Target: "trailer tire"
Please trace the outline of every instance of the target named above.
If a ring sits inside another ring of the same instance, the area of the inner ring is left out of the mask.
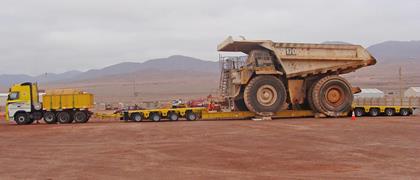
[[[45,123],[50,124],[56,124],[57,122],[56,114],[54,112],[48,111],[44,113],[43,118]]]
[[[355,108],[354,110],[355,116],[360,117],[364,115],[365,113],[364,109],[362,108]]]
[[[143,121],[143,116],[139,113],[135,113],[131,114],[131,115],[130,119],[134,122],[139,122]]]
[[[64,112],[59,112],[57,115],[57,121],[61,124],[67,124],[72,123],[73,120],[70,114],[70,113],[63,111]]]
[[[380,113],[378,108],[371,108],[369,111],[370,116],[375,117],[379,115],[379,113]]]
[[[159,122],[161,119],[161,115],[160,117],[159,113],[151,113],[149,118],[151,118],[149,119],[155,122]]]
[[[249,82],[244,91],[244,101],[247,108],[251,111],[255,113],[276,112],[283,110],[282,108],[285,108],[284,104],[286,103],[287,94],[286,89],[282,81],[278,78],[274,76],[270,75],[260,75],[255,77]]]
[[[77,123],[84,123],[88,122],[89,118],[89,116],[87,115],[88,114],[82,111],[76,111],[73,116],[74,117],[74,121]]]
[[[392,108],[389,108],[385,109],[385,114],[388,116],[393,116],[395,114],[395,110]]]
[[[402,116],[406,116],[410,115],[410,113],[409,109],[403,108],[401,109],[400,110],[400,115]]]
[[[178,121],[179,117],[179,115],[178,114],[174,112],[170,112],[168,115],[168,119],[172,121]]]
[[[189,121],[194,121],[198,119],[198,115],[195,113],[191,111],[190,111],[186,113],[186,119]]]
[[[19,112],[21,113],[17,113],[14,118],[15,118],[15,122],[19,125],[27,125],[32,123],[33,121],[31,123],[31,121],[28,114],[25,112]]]
[[[353,95],[351,86],[349,82],[343,78],[339,76],[335,75],[331,75],[320,79],[318,82],[316,82],[312,92],[313,105],[317,112],[322,113],[329,116],[338,116],[342,114],[350,112],[353,100]]]

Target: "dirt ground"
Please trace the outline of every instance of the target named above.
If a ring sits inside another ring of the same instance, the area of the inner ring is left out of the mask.
[[[420,116],[402,117],[359,118],[353,122],[349,118],[331,119],[284,119],[269,121],[260,121],[242,120],[230,121],[160,122],[126,123],[115,120],[94,120],[88,124],[54,125],[39,124],[24,126],[6,124],[2,119],[0,126],[0,179],[242,179],[390,179],[417,179],[420,175]]]

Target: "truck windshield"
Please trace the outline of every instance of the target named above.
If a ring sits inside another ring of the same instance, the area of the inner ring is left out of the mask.
[[[15,100],[19,98],[19,92],[11,92],[8,97],[8,100]]]

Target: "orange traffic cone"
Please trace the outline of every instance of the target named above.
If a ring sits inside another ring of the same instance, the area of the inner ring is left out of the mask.
[[[352,116],[351,120],[354,121],[356,120],[355,112],[353,110],[352,112]]]

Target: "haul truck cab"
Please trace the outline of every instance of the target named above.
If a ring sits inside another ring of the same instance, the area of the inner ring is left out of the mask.
[[[88,109],[93,108],[93,94],[75,90],[53,90],[49,91],[42,97],[44,105],[41,103],[38,92],[38,85],[35,83],[26,82],[28,83],[16,84],[10,88],[6,106],[6,118],[9,120],[13,120],[20,125],[32,124],[35,120],[39,120],[43,118],[46,123],[50,124],[54,124],[58,122],[63,124],[67,123],[71,123],[74,121],[78,123],[86,123],[93,113]]]

